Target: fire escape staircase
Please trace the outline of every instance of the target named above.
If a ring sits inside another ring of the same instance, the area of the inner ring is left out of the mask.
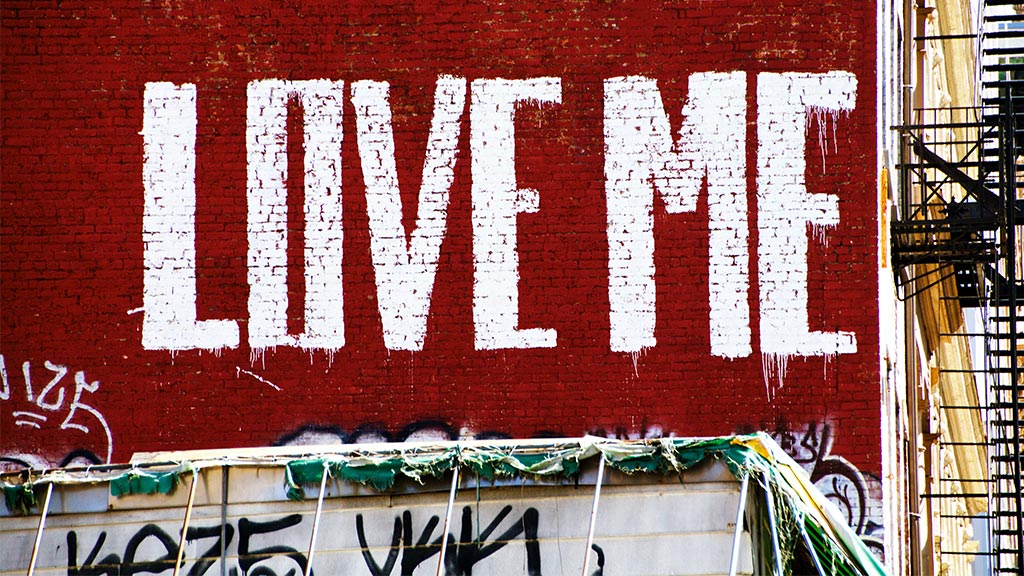
[[[899,127],[903,143],[900,162],[901,194],[897,218],[891,223],[891,253],[896,285],[902,298],[912,298],[942,283],[955,285],[955,296],[961,309],[978,309],[982,319],[980,332],[958,335],[972,338],[971,346],[984,346],[984,365],[971,368],[981,386],[980,407],[948,407],[979,410],[988,435],[983,445],[989,456],[986,494],[939,494],[932,497],[978,497],[987,500],[988,549],[972,554],[988,556],[992,574],[1024,574],[1024,485],[1022,479],[1022,435],[1024,431],[1024,284],[1021,277],[1024,225],[1024,15],[1005,8],[1014,4],[1005,0],[986,0],[981,48],[982,96],[981,107],[915,110],[914,124]]]

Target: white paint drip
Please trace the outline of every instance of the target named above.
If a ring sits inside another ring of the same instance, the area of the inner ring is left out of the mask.
[[[835,362],[838,354],[832,353],[826,353],[822,355],[823,361],[823,381],[827,381],[829,377],[828,371],[830,362]]]
[[[144,307],[140,307],[128,310],[125,315],[132,315],[140,313],[145,311],[145,307],[143,306]]]
[[[807,107],[807,113],[808,121],[805,127],[805,134],[810,129],[811,121],[815,121],[817,125],[818,144],[821,156],[823,174],[827,172],[825,159],[829,148],[828,143],[828,129],[831,124],[832,132],[832,153],[838,154],[838,124],[840,115],[846,117],[853,106],[853,102],[843,104],[851,107],[838,109],[812,105]]]
[[[777,392],[783,388],[785,376],[788,368],[788,363],[791,356],[778,354],[762,353],[762,372],[768,401],[772,402]]]
[[[835,230],[836,226],[835,224],[829,223],[807,222],[808,235],[824,248],[828,248],[830,244],[830,237],[829,232]]]
[[[644,353],[648,349],[642,348],[637,351],[632,351],[628,353],[631,359],[635,378],[639,378],[638,369],[638,364],[639,356]]]
[[[807,122],[804,126],[804,136],[811,128],[811,124],[816,122],[818,135],[818,150],[821,155],[821,173],[825,174],[825,156],[828,152],[828,126],[831,125],[831,143],[833,150],[833,154],[839,154],[839,115],[848,116],[855,104],[856,88],[856,81],[854,81],[854,90],[852,94],[841,92],[839,100],[839,108],[808,104],[806,110]]]
[[[827,143],[828,120],[831,115],[828,110],[823,110],[817,107],[808,107],[807,112],[808,120],[805,125],[805,135],[810,130],[811,124],[816,121],[817,127],[817,136],[819,152],[821,156],[822,168],[822,174],[827,173],[826,166]]]
[[[258,361],[261,365],[261,369],[266,369],[265,358],[266,360],[267,351],[270,350],[272,354],[276,347],[262,347],[258,348],[250,348],[249,363],[254,366]]]

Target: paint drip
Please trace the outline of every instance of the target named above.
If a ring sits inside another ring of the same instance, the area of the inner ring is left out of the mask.
[[[266,370],[265,360],[268,347],[262,347],[260,348],[250,348],[250,365],[254,365],[260,361],[261,369]]]
[[[637,351],[633,351],[629,352],[632,363],[635,378],[639,379],[638,366],[638,361],[640,356],[645,354],[648,349],[647,347],[641,347],[641,349]]]
[[[783,388],[788,362],[791,357],[790,355],[767,353],[762,353],[762,373],[766,391],[766,395],[769,402],[773,401],[776,393]]]
[[[837,225],[829,223],[823,224],[816,222],[807,222],[809,236],[824,248],[829,248],[830,237],[829,233],[835,229]]]
[[[837,155],[838,151],[837,133],[838,119],[839,115],[848,116],[848,110],[838,110],[834,108],[827,108],[815,106],[807,106],[807,120],[805,124],[805,134],[810,131],[811,122],[816,120],[817,126],[818,145],[821,154],[822,166],[822,174],[826,174],[826,154],[828,153],[829,127],[831,124],[831,133],[832,153]]]

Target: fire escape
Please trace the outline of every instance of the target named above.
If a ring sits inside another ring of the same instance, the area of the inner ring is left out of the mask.
[[[968,339],[976,361],[968,369],[956,370],[940,365],[938,371],[969,372],[963,380],[977,385],[977,405],[941,406],[942,410],[976,410],[987,434],[981,448],[987,453],[988,477],[955,479],[959,486],[979,487],[971,493],[951,489],[923,496],[934,498],[979,498],[986,502],[987,550],[941,553],[986,555],[993,574],[1024,574],[1024,485],[1022,481],[1022,435],[1024,431],[1024,288],[1022,284],[1024,249],[1024,63],[1024,15],[1010,8],[1015,3],[1004,0],[986,0],[980,47],[981,106],[969,108],[915,109],[913,124],[899,127],[901,139],[899,214],[891,226],[892,259],[899,295],[905,299],[940,294],[936,301],[938,306],[959,305],[953,309],[981,319],[973,330],[945,333],[940,336]],[[970,42],[974,35],[938,39]],[[979,518],[971,514],[957,518]]]

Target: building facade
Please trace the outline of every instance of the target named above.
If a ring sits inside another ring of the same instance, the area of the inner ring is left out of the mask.
[[[961,311],[941,306],[945,292],[916,293],[909,308],[891,248],[890,221],[903,220],[905,133],[887,128],[920,124],[911,111],[975,106],[973,43],[927,37],[970,35],[979,21],[966,4],[770,2],[447,4],[355,2],[344,4],[15,3],[3,5],[3,187],[0,250],[0,459],[9,470],[126,462],[137,452],[262,446],[595,435],[623,439],[767,432],[798,462],[851,526],[899,574],[919,565],[939,530],[971,551],[971,519],[947,522],[959,505],[972,517],[988,509],[987,496],[955,499],[923,511],[928,482],[939,483],[943,466],[960,479],[986,479],[985,450],[986,420],[942,409],[968,390],[952,371],[972,368],[966,338],[946,344],[950,331],[968,331]],[[927,452],[929,409],[953,444]]]
[[[1018,574],[1024,564],[1024,526],[1021,503],[1022,356],[1024,293],[1021,283],[1020,219],[1024,205],[1017,181],[1020,168],[1018,143],[1022,111],[1017,101],[1024,40],[1020,6],[994,1],[977,4],[950,2],[904,4],[902,15],[893,13],[890,41],[902,58],[882,73],[890,78],[887,101],[896,101],[897,85],[903,90],[901,107],[890,108],[882,155],[895,161],[890,172],[896,176],[883,191],[891,200],[886,214],[891,241],[883,243],[883,250],[890,250],[895,293],[881,309],[890,311],[894,348],[884,355],[894,358],[895,386],[885,388],[885,447],[890,493],[903,496],[892,500],[890,533],[903,535],[888,540],[887,554],[912,574]]]

